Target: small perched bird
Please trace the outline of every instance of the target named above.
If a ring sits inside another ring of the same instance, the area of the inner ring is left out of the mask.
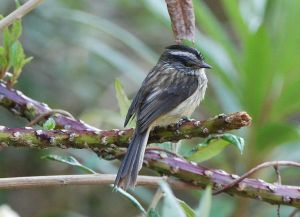
[[[154,127],[167,125],[178,121],[183,117],[189,117],[194,111],[204,97],[207,85],[207,78],[204,69],[212,67],[204,62],[204,58],[196,49],[183,45],[172,45],[165,49],[158,62],[143,81],[142,85],[133,100],[127,114],[124,125],[125,127],[131,118],[136,117],[136,128],[126,154],[119,169],[114,185],[114,187],[120,187],[126,190],[130,187],[134,187],[139,172],[142,167],[144,155],[150,131]]]

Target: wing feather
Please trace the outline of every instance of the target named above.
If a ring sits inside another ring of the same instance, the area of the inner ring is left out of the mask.
[[[190,76],[179,72],[175,72],[172,70],[160,70],[160,77],[159,81],[155,80],[155,76],[159,69],[153,69],[148,75],[144,81],[140,89],[137,94],[134,98],[132,103],[128,111],[125,121],[125,127],[131,118],[133,118],[136,114],[137,118],[137,126],[141,132],[146,131],[149,127],[156,119],[165,114],[171,111],[195,92],[198,86],[198,78],[195,76]]]

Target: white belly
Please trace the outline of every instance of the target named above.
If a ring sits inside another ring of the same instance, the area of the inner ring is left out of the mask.
[[[190,117],[196,108],[204,98],[205,92],[207,85],[207,80],[204,71],[204,70],[200,72],[199,81],[199,85],[195,92],[188,98],[180,104],[174,109],[165,115],[159,118],[154,122],[152,126],[156,126],[159,125],[161,126],[166,125],[177,122],[180,118],[185,117]]]

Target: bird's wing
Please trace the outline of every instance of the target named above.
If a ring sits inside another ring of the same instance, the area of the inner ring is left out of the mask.
[[[161,81],[165,83],[160,83],[157,87],[152,89],[152,91],[147,92],[146,96],[139,96],[142,100],[139,105],[137,109],[137,126],[141,132],[146,131],[151,124],[158,118],[163,115],[171,111],[195,92],[198,86],[198,81],[197,77],[180,74],[176,73],[175,78],[169,75],[167,79]]]
[[[143,86],[142,86],[134,98],[129,108],[125,119],[124,126],[125,128],[126,126],[130,120],[130,119],[134,118],[135,115],[137,111],[138,106],[141,100],[141,96],[143,91]]]

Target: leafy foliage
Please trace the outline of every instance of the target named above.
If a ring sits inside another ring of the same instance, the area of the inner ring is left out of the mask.
[[[51,130],[55,129],[56,125],[56,124],[55,120],[51,117],[49,117],[43,124],[43,129],[47,130]]]
[[[197,146],[197,147],[193,149],[192,153],[188,157],[189,160],[194,161],[199,163],[200,162],[208,160],[217,155],[221,153],[224,149],[226,147],[231,144],[238,148],[242,155],[242,153],[244,149],[244,139],[240,137],[228,133],[220,136],[213,136]]]
[[[22,33],[22,25],[21,20],[15,20],[11,27],[5,27],[3,30],[3,44],[2,48],[0,45],[0,80],[5,78],[7,72],[12,68],[13,72],[11,77],[6,77],[8,85],[11,87],[12,86],[17,82],[17,80],[21,73],[24,66],[32,60],[32,57],[26,57],[25,53],[24,52],[23,47],[19,40],[20,37]]]

